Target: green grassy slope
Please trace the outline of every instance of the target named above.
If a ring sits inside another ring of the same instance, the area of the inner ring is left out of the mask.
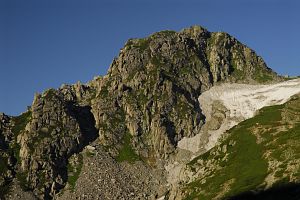
[[[198,177],[185,187],[186,199],[225,199],[245,192],[252,191],[263,190],[271,187],[278,186],[288,183],[298,183],[300,176],[300,96],[298,95],[285,104],[263,108],[257,116],[245,121],[228,131],[228,135],[221,144],[205,154],[198,157],[191,161],[188,166]]]

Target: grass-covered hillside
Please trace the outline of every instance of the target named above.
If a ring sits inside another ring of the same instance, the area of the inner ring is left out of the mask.
[[[298,199],[300,192],[298,187],[290,187],[294,190],[291,195],[273,192],[278,190],[282,187],[288,189],[291,184],[297,185],[300,179],[300,95],[296,95],[289,101],[283,105],[272,106],[261,109],[256,116],[241,123],[229,131],[226,138],[224,138],[222,143],[203,155],[196,158],[189,163],[189,169],[194,174],[193,178],[185,188],[186,195],[186,199],[199,199],[203,200],[218,199],[279,199],[283,196],[287,199]],[[264,195],[260,197],[259,194]]]

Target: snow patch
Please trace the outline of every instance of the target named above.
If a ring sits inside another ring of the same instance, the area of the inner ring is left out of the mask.
[[[207,151],[208,150],[214,147],[223,133],[239,123],[254,116],[257,111],[262,108],[267,106],[283,104],[289,100],[291,96],[300,93],[300,79],[295,79],[293,80],[287,81],[275,84],[265,85],[230,84],[227,83],[219,86],[214,86],[209,90],[200,95],[199,100],[201,109],[202,109],[207,121],[211,120],[212,108],[213,102],[218,101],[222,103],[228,110],[226,118],[218,130],[208,130],[208,140],[204,147]],[[186,138],[186,137],[179,141],[178,148],[188,150],[194,153],[198,152],[200,150],[204,133],[200,131],[200,133],[191,138]]]

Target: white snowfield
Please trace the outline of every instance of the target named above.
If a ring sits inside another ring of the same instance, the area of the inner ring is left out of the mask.
[[[230,84],[224,84],[214,87],[200,95],[199,100],[200,106],[204,115],[206,116],[206,122],[211,121],[212,109],[212,105],[217,102],[225,107],[225,119],[221,122],[221,126],[216,130],[210,130],[208,123],[205,124],[197,135],[191,138],[184,138],[180,140],[178,144],[179,152],[191,152],[187,159],[185,156],[181,157],[179,155],[176,162],[171,162],[164,167],[168,171],[168,175],[167,179],[170,185],[176,185],[181,179],[185,177],[184,173],[184,167],[187,160],[190,160],[204,152],[209,150],[217,144],[221,136],[228,130],[242,121],[243,121],[254,116],[258,110],[266,106],[283,104],[289,100],[291,96],[300,93],[300,79],[295,79],[293,80],[287,81],[275,84],[265,85]]]
[[[202,94],[199,98],[200,105],[206,118],[206,121],[209,121],[211,117],[212,105],[214,101],[219,101],[225,106],[228,111],[226,114],[226,118],[222,123],[221,127],[217,130],[212,130],[208,131],[208,140],[204,147],[207,151],[208,150],[214,147],[223,133],[242,121],[253,117],[258,110],[264,107],[272,105],[279,105],[288,101],[290,97],[300,92],[300,79],[295,79],[275,84],[267,85],[257,85],[235,84],[223,84],[219,86],[215,86]],[[200,131],[200,133],[191,138],[184,138],[178,143],[178,148],[188,150],[194,153],[199,152],[201,144],[203,149],[203,144],[201,142],[204,133]]]

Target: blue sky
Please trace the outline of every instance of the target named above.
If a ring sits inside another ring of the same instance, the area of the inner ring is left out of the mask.
[[[191,0],[105,0],[0,0],[0,111],[12,115],[17,115],[26,110],[26,106],[31,104],[35,92],[40,92],[51,87],[56,88],[64,83],[87,82],[97,75],[105,74],[113,58],[117,56],[120,49],[129,38],[144,37],[154,32],[167,29],[177,31],[195,24],[201,25],[212,31],[226,31],[253,49],[264,58],[268,65],[280,74],[300,75],[299,49],[300,45],[299,35],[300,29],[300,1],[278,0],[211,0],[207,1]]]

